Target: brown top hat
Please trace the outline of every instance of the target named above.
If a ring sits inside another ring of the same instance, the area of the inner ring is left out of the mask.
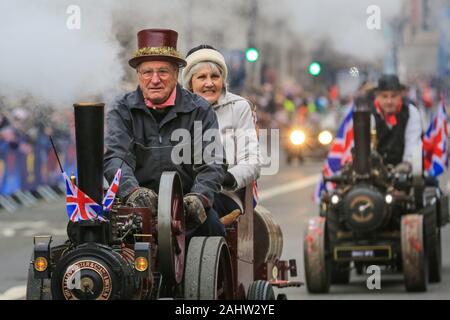
[[[177,42],[178,34],[176,31],[167,29],[146,29],[138,32],[137,36],[138,40],[138,50],[134,53],[134,57],[129,60],[129,65],[134,68],[135,68],[141,63],[145,61],[167,61],[175,63],[180,67],[186,66],[186,61],[182,58],[180,53],[177,50]]]

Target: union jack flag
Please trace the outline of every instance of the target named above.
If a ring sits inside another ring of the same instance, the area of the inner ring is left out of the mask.
[[[331,189],[334,187],[330,184],[325,185],[323,177],[329,177],[334,175],[339,172],[345,163],[352,160],[351,152],[354,142],[353,119],[352,117],[354,108],[352,104],[349,108],[338,130],[335,138],[331,146],[323,167],[322,177],[317,186],[314,195],[314,202],[319,203],[321,194],[326,188]]]
[[[255,181],[254,180],[252,189],[253,197],[253,208],[255,208],[259,200],[259,194],[257,188],[257,182]]]
[[[73,222],[98,219],[102,220],[102,217],[100,215],[102,212],[102,207],[84,193],[75,185],[72,182],[65,172],[63,172],[66,188],[66,206],[69,219]]]
[[[116,173],[112,182],[108,190],[107,191],[105,196],[103,200],[103,211],[105,212],[110,211],[117,192],[119,187],[119,184],[121,176],[121,169],[119,168]]]
[[[447,116],[443,98],[439,104],[438,109],[423,138],[424,168],[431,177],[436,177],[443,173],[448,166],[448,139]]]
[[[257,181],[253,181],[252,191],[253,199],[253,208],[255,208],[256,207],[259,200],[259,195],[258,190]],[[257,123],[257,118],[256,107],[257,106],[252,103],[250,103],[252,114],[253,124],[254,124],[257,136],[258,138],[259,132],[259,127]]]

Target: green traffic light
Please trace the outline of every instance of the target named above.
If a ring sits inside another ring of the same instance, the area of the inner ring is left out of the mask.
[[[321,70],[321,65],[317,62],[312,62],[309,66],[309,73],[314,76],[318,76],[320,74]]]
[[[247,61],[252,62],[256,62],[259,58],[259,53],[257,49],[253,48],[248,48],[245,54],[246,58]]]

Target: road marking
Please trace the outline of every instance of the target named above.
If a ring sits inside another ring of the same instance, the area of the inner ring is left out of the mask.
[[[43,221],[30,221],[26,220],[28,221],[7,222],[0,222],[0,227],[7,227],[17,229],[26,228],[39,229],[45,227],[47,227],[48,223],[49,222]]]
[[[16,231],[12,228],[4,228],[6,229],[2,230],[2,235],[5,237],[13,237],[16,233]]]
[[[52,232],[54,236],[61,235],[66,235],[66,228],[62,227],[58,228],[51,226],[50,222],[42,221],[22,221],[18,222],[0,222],[0,237],[9,238],[16,236],[26,237],[30,237],[38,234],[42,234],[42,232],[48,233],[47,229]]]
[[[66,236],[67,234],[67,233],[66,229],[61,228],[61,229],[56,228],[52,228],[47,231],[46,229],[46,234],[48,234],[54,236]],[[36,230],[24,230],[20,235],[20,236],[25,237],[32,237],[38,235],[43,233],[41,232],[36,232]]]
[[[314,185],[320,180],[321,174],[314,174],[316,175],[311,175],[300,179],[300,180],[273,187],[268,189],[259,191],[259,201],[267,200],[282,194],[289,193],[295,191]]]
[[[13,287],[9,289],[2,294],[0,294],[0,300],[16,300],[20,299],[25,298],[26,294],[26,286],[24,285],[20,286]]]

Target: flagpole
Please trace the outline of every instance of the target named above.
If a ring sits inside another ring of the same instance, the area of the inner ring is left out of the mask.
[[[50,141],[56,157],[61,171],[62,174],[64,171],[59,158],[57,151],[52,138],[53,137],[49,136]]]

